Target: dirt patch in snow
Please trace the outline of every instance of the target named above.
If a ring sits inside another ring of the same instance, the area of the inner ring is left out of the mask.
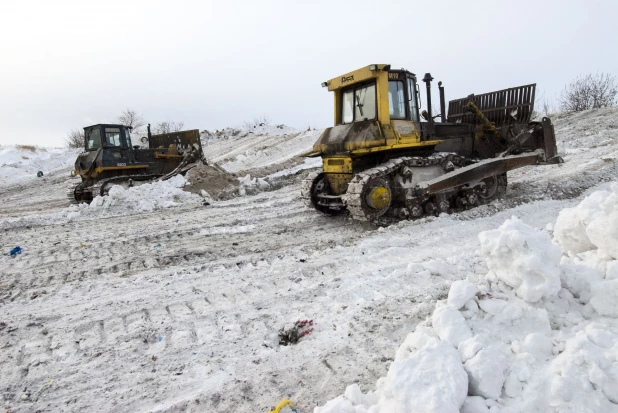
[[[239,181],[236,175],[229,173],[215,163],[207,165],[199,165],[192,169],[186,174],[186,178],[189,183],[184,189],[192,193],[201,194],[202,191],[206,191],[214,200],[226,200],[238,196]]]

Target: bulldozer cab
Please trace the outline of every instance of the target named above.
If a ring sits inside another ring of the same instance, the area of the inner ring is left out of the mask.
[[[392,70],[390,65],[380,64],[372,64],[322,83],[323,87],[334,93],[334,126],[326,129],[307,156],[345,156],[359,157],[372,153],[392,150],[407,151],[428,151],[440,142],[429,139],[429,135],[421,134],[422,128],[419,114],[420,98],[416,75],[404,69]]]
[[[99,124],[84,128],[85,148],[88,151],[98,150],[100,148],[120,148],[131,149],[132,147],[130,135],[130,129],[132,128],[123,125],[103,124]]]
[[[390,70],[390,65],[371,65],[321,84],[335,93],[335,125],[341,125],[365,121],[377,121],[382,124],[388,124],[392,121],[410,121],[416,123],[417,129],[420,122],[417,80],[415,74],[405,70]]]

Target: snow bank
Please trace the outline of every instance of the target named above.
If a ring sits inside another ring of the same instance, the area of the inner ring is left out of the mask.
[[[203,148],[207,159],[215,162],[228,171],[234,173],[259,168],[264,168],[285,163],[310,150],[322,132],[322,130],[299,131],[282,125],[276,126],[263,126],[250,129],[252,130],[232,129],[228,128],[214,133],[205,131],[201,136]],[[278,172],[274,170],[267,173]]]
[[[67,169],[67,177],[74,163],[77,155],[82,149],[52,148],[42,148],[30,146],[16,145],[0,145],[0,177],[3,184],[9,184],[16,183],[25,179],[37,179],[36,173],[41,170],[45,176],[52,172],[64,169]]]
[[[349,386],[345,394],[315,409],[313,413],[450,412],[480,413],[493,412],[618,412],[618,260],[618,236],[618,185],[613,184],[611,190],[593,193],[576,207],[561,213],[555,226],[555,244],[548,233],[532,228],[513,216],[497,229],[479,234],[480,248],[490,272],[484,275],[469,275],[468,280],[453,282],[447,300],[439,301],[431,318],[419,325],[400,347],[386,377],[379,380],[375,391],[363,394],[357,384]]]
[[[121,186],[112,186],[107,196],[96,196],[90,204],[82,204],[69,207],[67,216],[69,220],[82,216],[121,214],[133,212],[151,212],[157,210],[185,205],[199,205],[204,200],[197,195],[187,192],[182,189],[189,182],[181,175],[177,175],[167,180],[148,183],[126,189]]]

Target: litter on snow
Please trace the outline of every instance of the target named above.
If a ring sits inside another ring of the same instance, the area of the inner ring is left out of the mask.
[[[9,256],[14,257],[17,255],[22,253],[22,250],[20,246],[16,246],[7,253],[3,254]]]

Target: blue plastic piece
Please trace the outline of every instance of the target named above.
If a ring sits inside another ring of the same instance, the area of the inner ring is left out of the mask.
[[[16,256],[17,255],[22,253],[22,250],[20,246],[16,246],[16,247],[12,249],[9,253],[8,253],[4,255],[9,255],[12,257]]]

